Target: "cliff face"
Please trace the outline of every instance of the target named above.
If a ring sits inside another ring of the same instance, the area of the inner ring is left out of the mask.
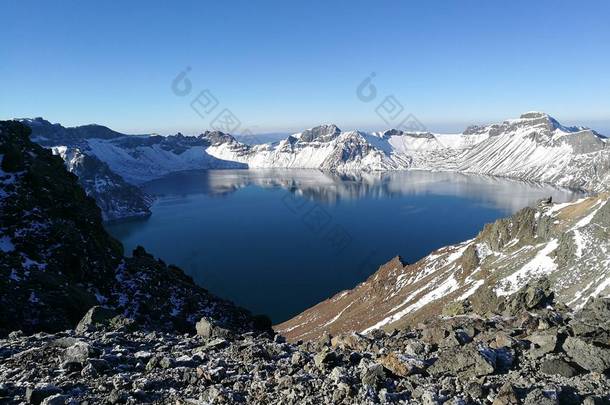
[[[178,268],[166,265],[146,253],[142,248],[136,249],[132,257],[124,257],[122,245],[103,230],[101,211],[79,185],[77,177],[67,171],[61,158],[29,140],[30,129],[17,121],[0,121],[0,336],[19,329],[27,333],[39,331],[58,331],[74,327],[91,306],[101,304],[113,309],[145,325],[175,330],[190,330],[196,321],[205,315],[232,325],[247,328],[252,325],[252,318],[247,312],[213,296],[198,286]]]
[[[457,313],[461,310],[456,302],[463,300],[485,312],[494,311],[503,313],[502,300],[532,280],[544,277],[556,294],[558,301],[577,308],[583,305],[590,297],[610,295],[610,194],[603,193],[573,203],[553,205],[549,202],[541,202],[536,208],[525,208],[509,218],[499,220],[486,226],[475,239],[456,245],[442,248],[413,264],[406,264],[396,258],[382,266],[378,271],[353,289],[339,293],[309,309],[292,319],[276,326],[276,330],[290,339],[315,339],[326,333],[362,332],[382,328],[390,330],[408,324],[413,324],[446,311]]]

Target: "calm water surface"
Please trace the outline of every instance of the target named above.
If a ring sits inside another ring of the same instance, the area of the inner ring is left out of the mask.
[[[145,184],[146,191],[157,196],[150,219],[108,225],[108,230],[123,242],[128,253],[139,244],[168,263],[177,264],[204,287],[216,294],[232,300],[256,313],[266,313],[275,322],[283,321],[337,292],[354,286],[368,277],[382,264],[398,254],[407,262],[413,262],[439,247],[474,237],[485,223],[510,214],[548,195],[561,202],[578,198],[577,194],[552,187],[472,175],[418,171],[344,176],[306,170],[217,170],[179,173]]]

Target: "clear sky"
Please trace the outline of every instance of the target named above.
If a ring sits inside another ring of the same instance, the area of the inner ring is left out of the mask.
[[[431,130],[461,130],[467,123],[482,123],[515,117],[528,110],[542,110],[567,123],[584,123],[610,134],[610,1],[508,1],[201,1],[139,1],[3,1],[0,5],[0,118],[41,116],[64,125],[99,123],[124,132],[197,133],[209,127],[212,116],[199,117],[191,107],[191,100],[207,88],[219,103],[213,113],[229,108],[241,122],[240,130],[247,128],[254,132],[293,131],[323,123],[335,123],[345,129],[380,129],[388,127],[374,110],[390,94]],[[188,66],[192,92],[182,97],[172,92],[172,80]],[[357,97],[357,87],[373,71],[376,97],[367,103]]]

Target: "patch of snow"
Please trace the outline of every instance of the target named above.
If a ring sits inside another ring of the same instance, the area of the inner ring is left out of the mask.
[[[552,257],[551,259],[550,254],[556,250],[559,244],[557,239],[553,239],[539,250],[535,257],[527,263],[519,270],[504,279],[499,283],[502,287],[498,287],[495,291],[498,296],[513,294],[529,281],[531,280],[552,272],[557,269],[557,265]]]
[[[464,294],[459,297],[458,297],[456,301],[459,301],[464,300],[474,294],[478,289],[480,287],[485,283],[484,280],[478,280],[476,281],[475,281],[471,288],[468,289]]]
[[[357,301],[353,301],[349,304],[334,317],[322,326],[323,327],[327,326],[333,323],[338,320],[345,311],[350,307],[351,307],[354,302],[356,302]]]
[[[432,302],[454,291],[458,288],[458,284],[455,278],[451,275],[435,288],[427,293],[416,302],[384,319],[372,326],[362,331],[362,333],[367,333],[375,329],[378,329],[388,324],[400,319],[409,313],[419,309]]]

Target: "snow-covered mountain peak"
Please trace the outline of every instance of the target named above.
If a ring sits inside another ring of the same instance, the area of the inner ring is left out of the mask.
[[[53,124],[46,120],[42,117],[37,117],[33,118],[17,118],[16,120],[25,124],[31,127],[32,126],[41,126],[45,125],[52,126]]]
[[[521,113],[520,119],[530,119],[549,118],[553,118],[550,115],[544,112],[536,111],[530,111],[522,114]]]
[[[201,139],[207,140],[210,144],[214,146],[226,143],[232,143],[237,142],[235,138],[231,135],[220,131],[206,131],[198,137]]]
[[[315,141],[320,142],[328,142],[336,138],[341,134],[341,130],[337,126],[333,124],[325,124],[308,129],[299,134],[298,138],[302,142],[311,142]]]

